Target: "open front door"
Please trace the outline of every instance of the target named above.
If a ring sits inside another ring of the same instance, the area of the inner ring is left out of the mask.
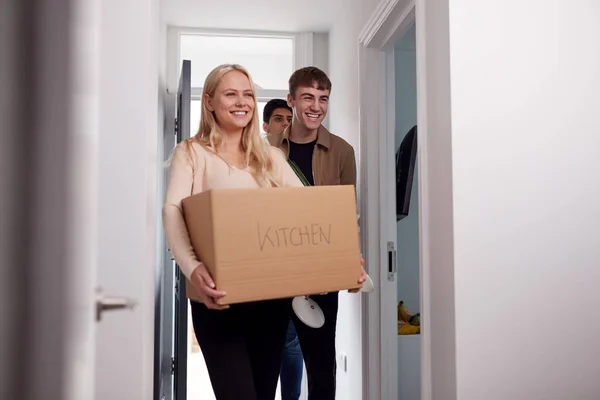
[[[157,297],[155,334],[155,377],[154,400],[185,400],[187,395],[188,312],[188,305],[185,289],[185,279],[168,248],[163,233],[162,238],[164,249],[162,263],[163,267],[160,276],[159,293]],[[176,103],[174,129],[165,131],[163,146],[165,162],[169,158],[174,147],[178,143],[190,137],[191,81],[191,61],[185,60],[182,65]],[[163,198],[168,178],[168,168],[165,168]]]
[[[187,395],[187,380],[188,308],[188,302],[186,296],[185,277],[181,272],[178,265],[175,264],[175,273],[174,342],[174,367],[175,385],[174,396],[175,400],[185,400]],[[175,124],[175,128],[176,144],[190,137],[191,82],[191,62],[185,59],[182,64],[181,72],[177,96],[177,116]]]

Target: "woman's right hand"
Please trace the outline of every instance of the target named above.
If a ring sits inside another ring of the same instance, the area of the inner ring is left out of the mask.
[[[198,294],[202,303],[206,305],[206,307],[210,309],[221,310],[229,308],[229,305],[220,305],[216,303],[217,299],[224,297],[226,293],[222,291],[215,290],[215,284],[206,267],[203,263],[199,263],[192,273],[191,278],[191,282]]]

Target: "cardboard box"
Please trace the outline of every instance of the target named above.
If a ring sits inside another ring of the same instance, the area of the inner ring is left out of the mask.
[[[355,193],[353,186],[320,186],[316,187],[211,190],[183,199],[184,215],[193,247],[198,257],[210,271],[218,290],[226,291],[227,295],[220,300],[218,304],[230,304],[261,300],[292,297],[362,287],[357,282],[361,272]],[[187,297],[194,301],[199,299],[189,281],[186,287]]]

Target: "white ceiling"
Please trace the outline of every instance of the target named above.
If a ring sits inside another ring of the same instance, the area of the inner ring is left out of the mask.
[[[309,31],[316,32],[328,32],[345,0],[305,0],[301,2],[294,2],[283,0],[162,0],[162,16],[166,25],[204,28],[253,30],[295,32]]]

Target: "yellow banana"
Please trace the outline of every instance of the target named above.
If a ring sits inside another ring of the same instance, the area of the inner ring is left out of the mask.
[[[400,301],[398,305],[398,321],[401,321],[408,322],[412,316],[412,313],[405,306],[403,302],[404,301]]]
[[[403,324],[399,324],[398,329],[398,335],[409,335],[420,334],[420,326],[416,326],[407,323]]]

